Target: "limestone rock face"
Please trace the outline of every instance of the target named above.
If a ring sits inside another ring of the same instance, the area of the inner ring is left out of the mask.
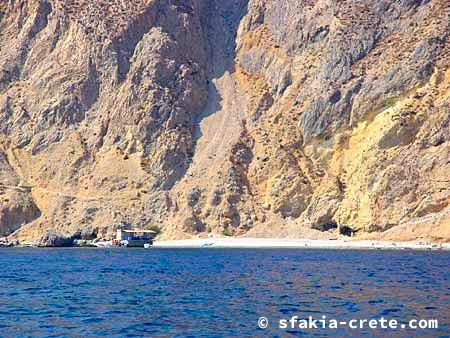
[[[446,0],[357,1],[301,0],[147,0],[115,1],[7,0],[0,5],[0,236],[45,245],[57,245],[71,238],[87,236],[111,237],[119,223],[139,227],[158,226],[164,238],[181,238],[206,234],[281,236],[325,236],[354,233],[357,237],[450,240],[448,227],[450,215],[450,7]]]
[[[0,147],[0,226],[0,237],[7,235],[17,230],[22,226],[36,219],[40,216],[40,212],[29,193],[29,188],[24,186],[7,161],[6,155],[2,152]]]

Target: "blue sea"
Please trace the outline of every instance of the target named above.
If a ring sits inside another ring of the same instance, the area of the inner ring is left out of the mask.
[[[265,337],[291,336],[314,337],[450,337],[450,252],[318,250],[253,249],[40,249],[0,249],[0,337]],[[293,316],[336,319],[340,320],[381,318],[395,319],[402,323],[414,319],[438,319],[438,329],[353,329],[346,327],[319,329],[279,328],[279,321]],[[258,320],[262,317],[267,318],[265,330],[258,327]]]

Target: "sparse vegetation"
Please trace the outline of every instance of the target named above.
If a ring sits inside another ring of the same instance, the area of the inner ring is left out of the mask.
[[[19,206],[23,209],[27,209],[31,207],[32,203],[30,199],[27,195],[22,195],[19,201]]]
[[[228,237],[234,236],[233,235],[233,234],[231,230],[227,227],[228,228],[224,228],[222,231],[222,235]]]
[[[396,104],[397,100],[397,98],[393,97],[389,97],[391,98],[387,98],[384,102],[384,108],[387,109],[392,107]]]

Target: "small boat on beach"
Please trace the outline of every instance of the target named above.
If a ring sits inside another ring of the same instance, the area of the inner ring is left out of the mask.
[[[102,241],[104,240],[96,241],[94,240],[92,243],[93,246],[101,248],[109,248],[113,246],[113,241]]]

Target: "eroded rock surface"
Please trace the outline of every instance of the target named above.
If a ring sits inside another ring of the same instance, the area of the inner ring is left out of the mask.
[[[233,0],[166,0],[100,1],[12,0],[0,3],[0,236],[8,235],[15,240],[51,245],[90,232],[102,237],[112,237],[117,224],[162,228],[162,237],[175,238],[212,234],[288,237],[330,237],[340,233],[372,238],[450,240],[450,42],[450,4],[444,0],[417,1]]]

